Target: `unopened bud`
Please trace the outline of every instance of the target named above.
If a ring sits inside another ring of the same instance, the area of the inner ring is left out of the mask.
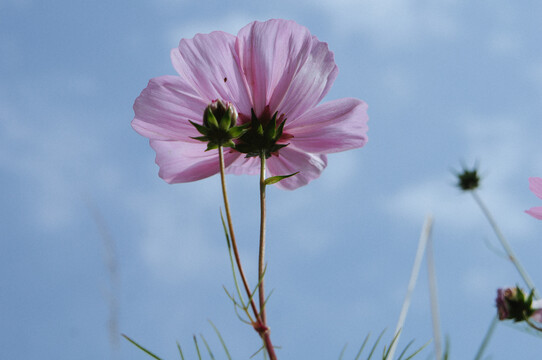
[[[215,100],[204,109],[202,125],[196,123],[191,121],[190,122],[198,131],[202,136],[193,138],[208,143],[207,150],[218,148],[219,146],[228,147],[235,147],[233,139],[237,139],[245,133],[249,124],[236,126],[238,114],[234,106],[230,103],[219,100]]]
[[[542,320],[542,313],[540,301],[533,301],[534,290],[533,289],[527,297],[523,290],[518,287],[515,288],[502,288],[497,290],[497,294],[496,303],[499,319],[504,320],[510,319],[518,322],[532,319],[539,322]]]
[[[470,191],[474,190],[478,188],[480,183],[480,178],[477,170],[475,165],[471,171],[464,167],[462,173],[458,173],[460,172],[455,173],[458,179],[457,186],[461,189],[465,191]]]

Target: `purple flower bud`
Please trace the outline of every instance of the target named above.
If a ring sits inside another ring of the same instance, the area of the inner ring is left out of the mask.
[[[542,322],[542,300],[533,301],[534,292],[532,290],[528,296],[527,296],[523,290],[518,287],[513,288],[501,288],[497,290],[496,304],[498,315],[500,320],[505,320],[510,319],[518,322],[528,320],[534,320],[538,322]]]

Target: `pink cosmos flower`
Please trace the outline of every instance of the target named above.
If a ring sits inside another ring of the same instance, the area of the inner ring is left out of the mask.
[[[280,181],[277,185],[282,188],[293,189],[306,184],[320,175],[327,163],[326,154],[362,147],[367,141],[367,106],[362,100],[345,98],[319,104],[330,88],[338,73],[333,54],[325,43],[320,41],[305,28],[292,21],[274,19],[263,22],[252,22],[240,30],[237,36],[218,31],[207,34],[198,34],[192,39],[182,39],[178,47],[171,50],[171,59],[178,76],[167,75],[151,79],[134,104],[135,116],[131,125],[138,133],[150,139],[150,145],[156,152],[156,163],[160,166],[159,176],[169,183],[179,183],[199,180],[217,173],[219,169],[216,150],[205,151],[206,144],[191,138],[201,136],[188,120],[201,124],[204,110],[214,99],[233,104],[239,115],[239,123],[251,122],[251,110],[262,123],[268,121],[276,112],[278,123],[285,121],[283,133],[277,144],[289,144],[272,154],[266,161],[269,176],[286,175],[299,171],[297,175]],[[225,161],[228,174],[258,174],[260,162],[258,157],[248,157],[237,151],[227,148],[225,152]]]
[[[542,178],[538,177],[530,177],[529,180],[529,187],[532,192],[537,196],[542,199]],[[538,219],[542,220],[542,207],[532,207],[531,209],[524,211],[528,214]]]

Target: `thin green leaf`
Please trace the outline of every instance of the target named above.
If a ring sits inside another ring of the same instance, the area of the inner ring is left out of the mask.
[[[338,360],[342,360],[348,344],[347,342],[342,349]]]
[[[185,360],[180,344],[177,341],[177,347],[179,351],[180,357],[181,355],[181,360]]]
[[[265,345],[262,345],[256,352],[252,354],[249,358],[252,358],[262,351],[265,347]],[[265,353],[264,354],[265,356]]]
[[[380,341],[386,330],[387,329],[384,329],[379,336],[376,341],[372,348],[370,353],[367,359],[368,360],[370,360]]]
[[[202,339],[207,350],[210,356],[211,360],[215,360],[215,358],[206,340],[202,334],[200,334],[201,339]]]
[[[152,357],[157,360],[162,360],[162,359],[150,351],[146,349],[130,338],[127,335],[123,334],[122,335],[122,336],[134,345],[144,352]]]
[[[386,360],[389,356],[391,350],[395,342],[396,342],[401,331],[398,331],[395,335],[391,342],[386,352],[386,345],[384,348],[383,356],[383,360]]]
[[[228,249],[230,260],[231,268],[235,286],[240,301],[244,308],[244,306],[245,306],[239,285],[237,277],[237,274],[235,270],[235,265],[229,234],[223,215],[221,208],[220,211],[221,219],[223,226],[224,231],[227,241]]]
[[[445,345],[443,357],[443,360],[449,360],[450,358],[450,345],[449,336],[446,336],[445,341]]]
[[[231,246],[229,234],[225,221],[223,216],[222,209],[219,209],[224,232],[227,242],[228,249],[229,248],[231,248]]]
[[[360,348],[354,360],[359,360],[359,356],[360,357],[363,350],[367,343],[370,336],[370,332],[365,338],[363,343]]]
[[[229,360],[232,360],[226,345],[219,331],[212,321],[208,320],[211,325],[212,326],[220,341]]]
[[[406,346],[401,353],[398,359],[396,360],[401,360],[402,358],[406,353],[409,348],[414,342],[414,340],[411,340]]]
[[[299,173],[299,171],[288,175],[281,175],[273,176],[268,178],[264,180],[265,185],[269,185],[274,184],[282,180],[290,177],[295,175]]]
[[[267,296],[264,302],[263,307],[264,308],[265,308],[268,301],[272,294],[273,294],[274,290],[275,289],[272,289]]]
[[[194,334],[193,338],[193,342],[194,340],[195,347],[197,351],[198,357],[199,360],[202,360],[200,351],[197,340],[196,336]]]
[[[260,286],[261,282],[263,281],[267,268],[267,264],[266,264],[260,277],[259,280],[251,294],[248,300],[248,303],[250,303],[255,295],[256,293],[256,292]]]
[[[430,343],[431,343],[431,340],[428,341],[428,342],[421,347],[407,358],[404,360],[409,360],[411,359],[420,352]]]

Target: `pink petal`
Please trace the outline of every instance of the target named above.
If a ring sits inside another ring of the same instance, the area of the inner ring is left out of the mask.
[[[528,214],[535,218],[542,220],[542,207],[534,207],[530,209],[525,211]]]
[[[231,174],[239,175],[243,174],[248,175],[258,175],[260,171],[260,157],[254,157],[246,158],[243,154],[237,158],[233,163],[226,168],[226,173]]]
[[[241,68],[246,77],[248,85],[251,90],[254,109],[257,116],[261,115],[266,105],[270,104],[271,98],[277,105],[287,92],[293,78],[300,68],[306,61],[310,54],[312,38],[308,30],[292,21],[272,19],[265,22],[253,22],[241,29],[238,34],[236,45],[236,49],[239,56]]]
[[[368,130],[367,124],[368,120],[367,109],[367,104],[360,100],[352,98],[343,98],[322,104],[308,111],[295,120],[290,123],[286,122],[285,128],[285,132],[294,136],[290,141],[291,145],[297,149],[312,153],[323,154],[343,151],[364,146],[368,139],[366,134]]]
[[[313,35],[310,54],[304,63],[300,64],[293,79],[292,79],[286,92],[275,92],[270,102],[270,109],[276,109],[280,114],[284,113],[288,119],[295,119],[307,110],[317,105],[327,93],[331,87],[338,73],[338,67],[335,65],[333,52],[329,51],[327,43],[321,42]]]
[[[542,178],[538,177],[530,177],[529,180],[529,187],[532,192],[538,197],[542,199]]]
[[[251,101],[247,88],[245,79],[240,70],[238,57],[235,51],[235,36],[224,32],[215,31],[209,34],[198,34],[192,39],[181,39],[178,48],[172,49],[171,57],[174,68],[195,88],[199,90],[200,96],[208,103],[213,100],[219,99],[233,103],[236,107],[238,112],[250,115]]]
[[[207,104],[195,92],[187,83],[177,76],[161,76],[150,80],[147,86],[136,100],[133,107],[134,108],[135,116],[132,122],[132,127],[140,134],[151,139],[164,140],[180,140],[192,142],[197,142],[189,137],[201,136],[194,127],[187,121],[190,120],[201,123],[204,110]]]
[[[540,323],[542,323],[542,310],[537,310],[531,315],[531,319]]]
[[[301,152],[290,147],[286,147],[280,150],[279,156],[272,156],[267,161],[267,167],[269,171],[269,176],[288,175],[299,171],[299,173],[289,178],[287,178],[277,183],[277,187],[289,190],[293,190],[299,187],[307,184],[312,180],[318,178],[328,163],[325,155],[318,155]]]
[[[159,176],[170,184],[188,182],[199,180],[213,175],[219,172],[218,150],[205,151],[206,144],[202,142],[194,143],[189,143],[181,141],[171,141],[151,140],[150,144],[156,153],[156,163],[160,166]],[[232,163],[240,154],[236,152],[224,151],[225,167]]]

